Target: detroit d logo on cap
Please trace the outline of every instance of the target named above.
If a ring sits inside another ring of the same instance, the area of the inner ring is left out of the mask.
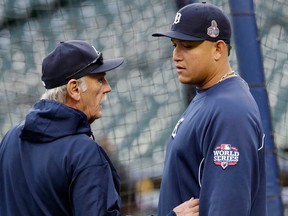
[[[174,20],[173,24],[178,24],[180,22],[181,14],[182,13],[177,12]]]

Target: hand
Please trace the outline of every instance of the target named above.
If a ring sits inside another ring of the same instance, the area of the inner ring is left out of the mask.
[[[197,199],[191,198],[191,199],[181,204],[173,209],[177,216],[199,216],[199,199]]]

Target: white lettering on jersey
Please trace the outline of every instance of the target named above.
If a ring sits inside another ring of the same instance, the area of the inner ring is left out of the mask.
[[[171,135],[173,139],[176,137],[177,132],[180,125],[184,120],[184,118],[182,118],[177,122],[176,126],[175,126],[173,131]]]

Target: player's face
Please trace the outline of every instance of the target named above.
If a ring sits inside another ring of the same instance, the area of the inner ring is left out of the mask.
[[[95,120],[101,117],[102,113],[102,102],[103,104],[105,98],[105,94],[110,92],[111,88],[108,82],[105,78],[106,73],[98,73],[100,74],[90,75],[86,76],[85,79],[87,87],[86,91],[82,92],[81,97],[81,103],[83,112],[87,115],[88,121],[91,123]]]
[[[211,76],[210,72],[214,62],[213,55],[214,49],[213,42],[207,41],[187,41],[172,39],[172,43],[174,47],[173,55],[173,59],[178,73],[178,77],[180,82],[186,84],[194,84],[200,88],[204,88],[207,86],[207,82],[209,82],[209,77]]]

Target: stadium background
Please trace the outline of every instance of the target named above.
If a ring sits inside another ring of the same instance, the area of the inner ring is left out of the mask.
[[[104,109],[104,116],[91,126],[97,141],[104,146],[117,165],[123,180],[123,199],[124,203],[123,214],[145,215],[154,213],[157,205],[158,192],[165,151],[165,143],[180,115],[193,96],[193,87],[179,84],[171,59],[173,48],[168,40],[159,40],[150,36],[154,31],[168,30],[178,8],[193,1],[177,0],[172,1],[158,0],[96,0],[92,1],[68,0],[0,0],[0,141],[8,129],[14,124],[22,120],[27,112],[45,90],[40,82],[42,58],[52,50],[59,41],[71,39],[82,39],[93,43],[97,49],[104,52],[104,58],[124,56],[126,60],[123,66],[116,71],[108,74],[108,79],[113,90],[108,96]],[[284,0],[274,0],[268,1],[254,0],[255,14],[258,27],[258,40],[260,44],[270,105],[272,131],[275,147],[273,154],[277,159],[279,167],[274,167],[277,174],[280,170],[277,180],[282,190],[276,195],[282,198],[284,210],[287,215],[288,201],[288,155],[287,116],[288,66],[287,62],[288,46],[288,3]],[[230,15],[229,1],[218,0],[211,1],[221,7]],[[237,70],[238,66],[235,49],[231,49],[231,65]],[[277,216],[283,209],[278,209],[273,215]]]

